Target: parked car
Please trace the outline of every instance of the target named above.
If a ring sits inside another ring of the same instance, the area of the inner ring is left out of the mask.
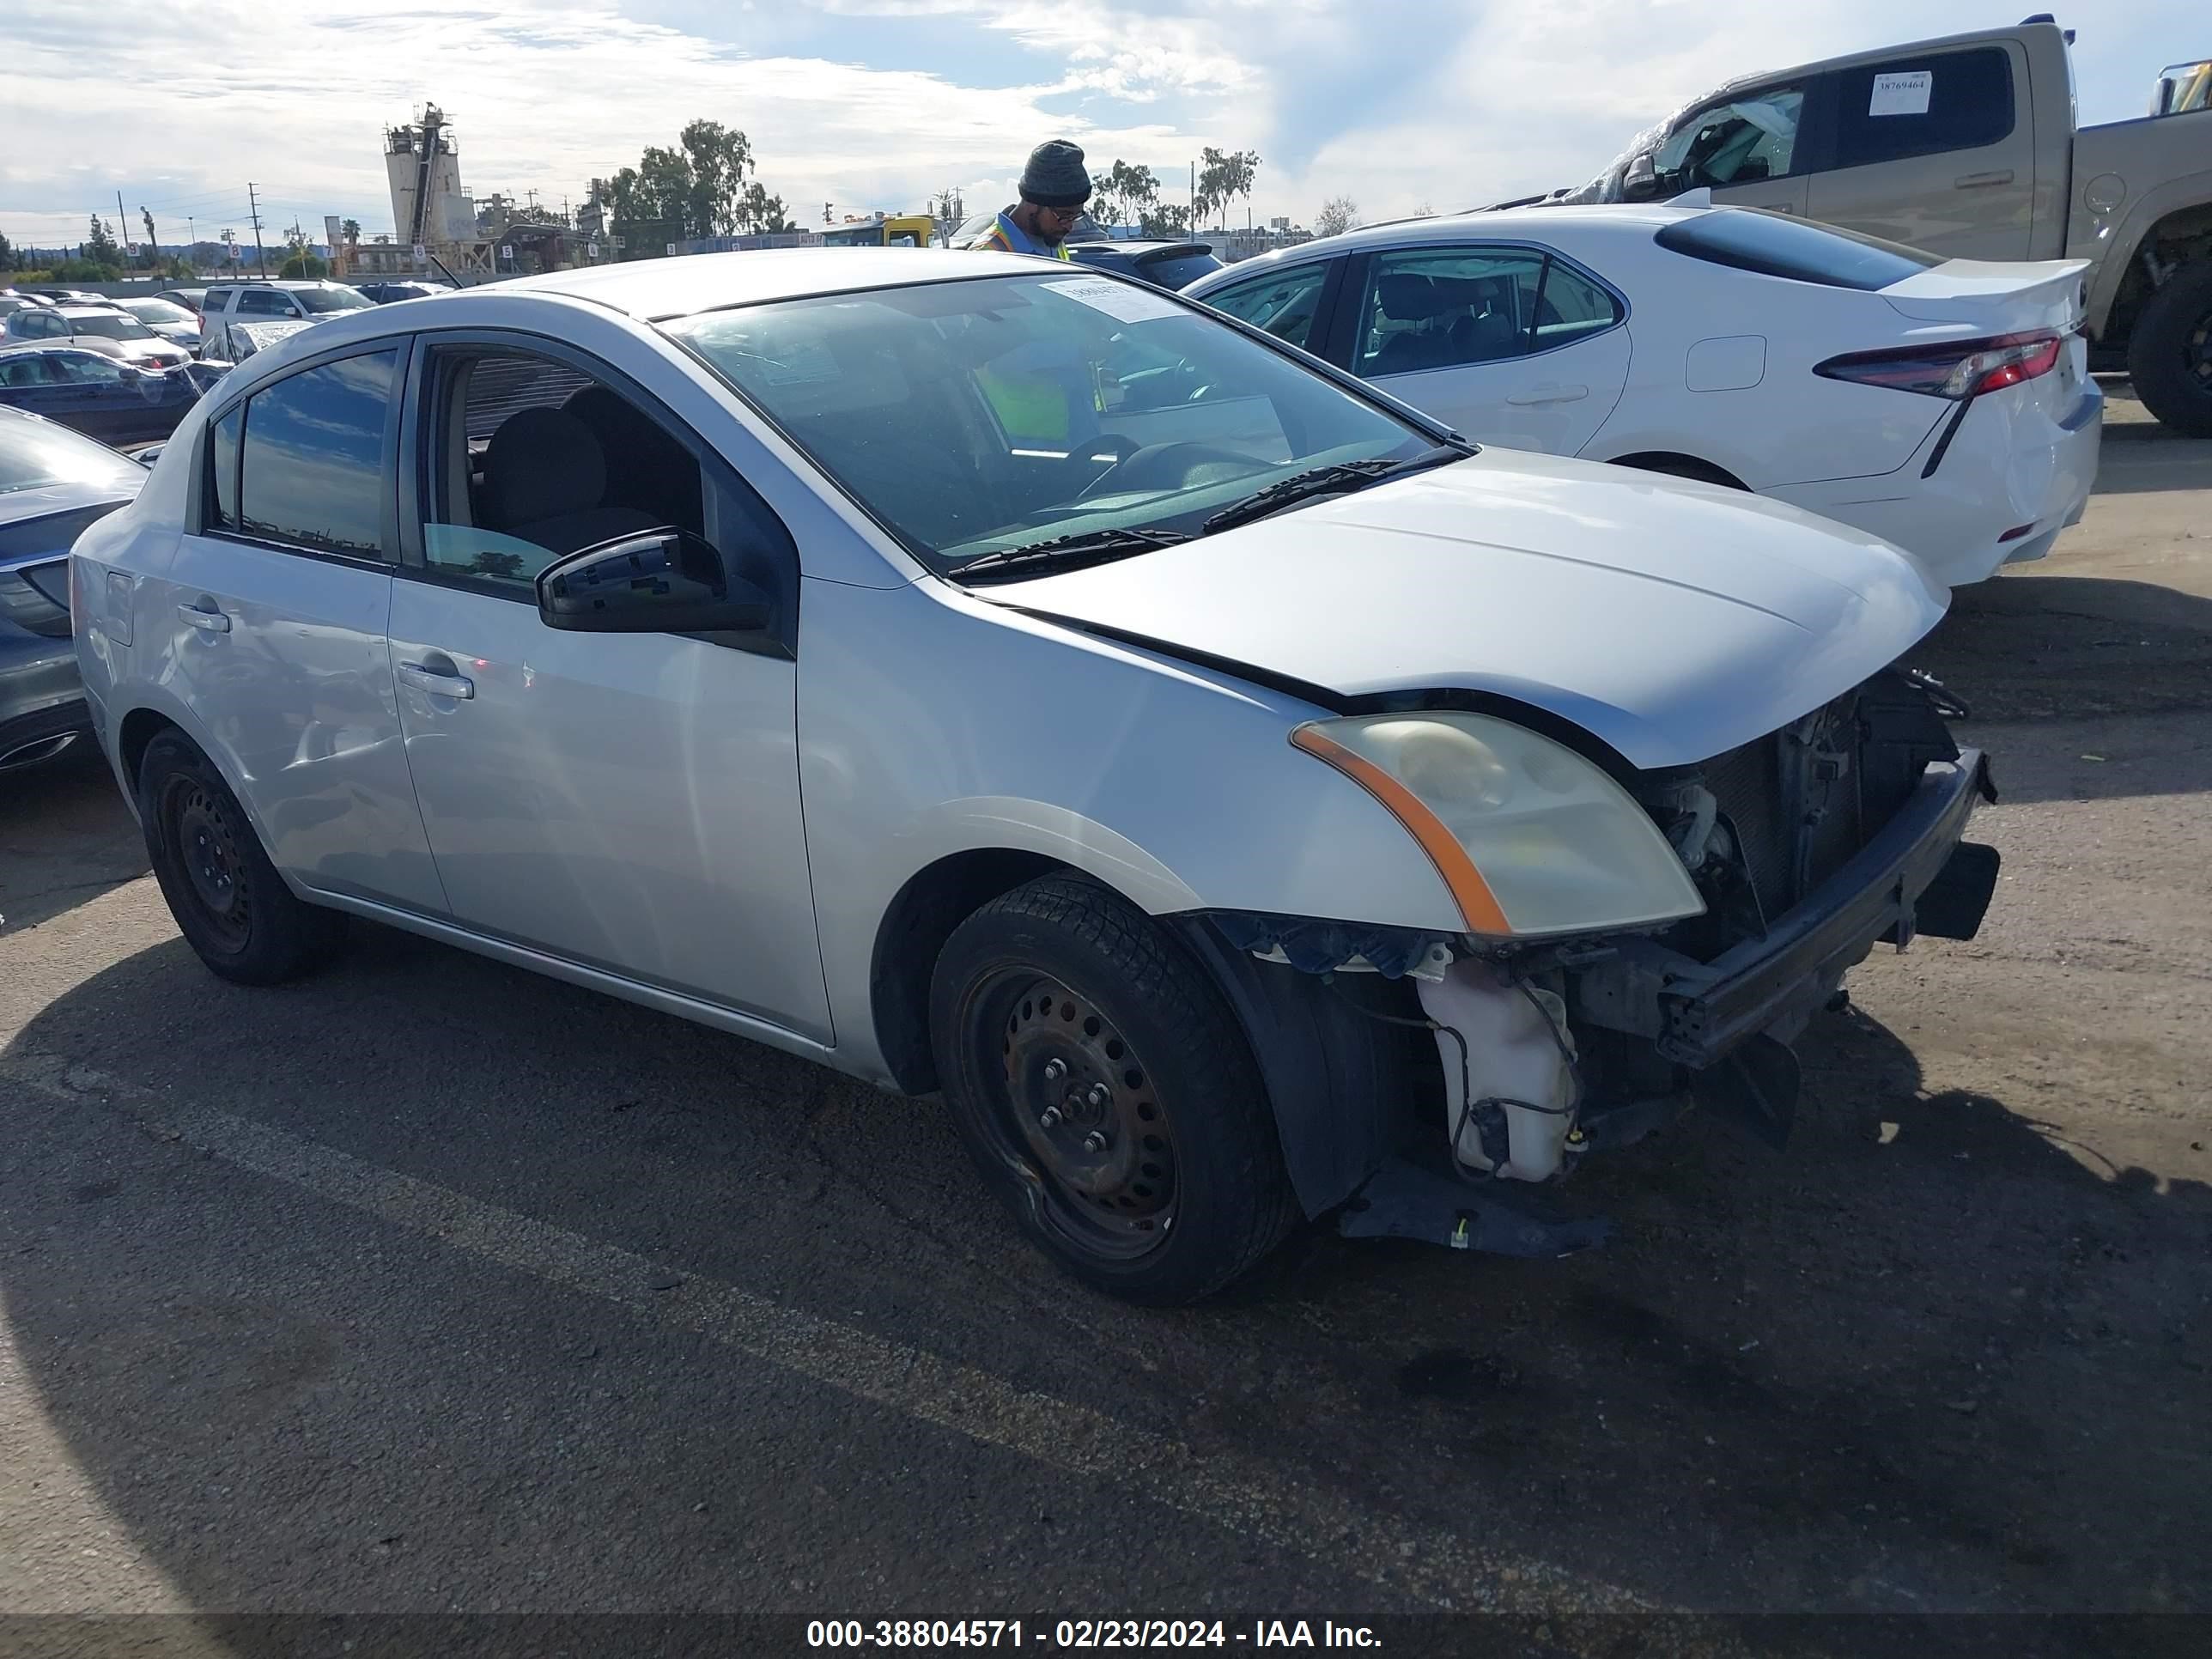
[[[154,297],[167,301],[190,312],[197,318],[201,314],[207,289],[204,287],[189,286],[164,289]]]
[[[1110,270],[1169,289],[1182,289],[1205,276],[1224,268],[1223,262],[1213,255],[1209,244],[1200,242],[1134,239],[1069,241],[1067,250],[1074,261]]]
[[[165,439],[228,365],[189,363],[167,369],[146,370],[79,346],[0,346],[0,404],[39,415],[113,446]]]
[[[69,344],[99,352],[137,368],[164,368],[186,362],[191,355],[184,348],[160,337],[133,316],[104,302],[94,306],[60,305],[40,310],[18,310],[0,319],[0,344]]]
[[[2086,324],[2100,368],[2127,368],[2137,394],[2160,422],[2190,435],[2212,437],[2212,107],[2187,64],[2166,70],[2155,82],[2148,117],[2077,128],[2070,33],[2041,12],[2015,25],[1865,52],[1742,78],[1698,100],[1635,138],[1595,180],[1552,198],[1568,202],[1638,201],[1708,187],[1719,203],[1776,209],[1960,258],[2008,260],[2077,258],[2094,263],[2084,294]]]
[[[3,294],[0,294],[0,319],[15,311],[42,308],[42,303],[31,296]]]
[[[368,308],[372,303],[349,285],[325,281],[270,280],[234,284],[214,284],[206,290],[201,313],[202,355],[234,362],[250,354],[255,345],[231,332],[234,325],[284,322],[318,322],[341,313]]]
[[[200,320],[198,313],[161,297],[121,297],[110,303],[137,319],[156,335],[196,356],[201,343]]]
[[[79,653],[101,743],[145,828],[153,868],[185,937],[218,975],[268,984],[311,969],[362,915],[767,1042],[915,1096],[939,1089],[981,1172],[1035,1242],[1086,1282],[1141,1301],[1185,1301],[1236,1279],[1310,1215],[1343,1228],[1542,1255],[1593,1242],[1594,1224],[1530,1218],[1504,1194],[1646,1129],[1691,1097],[1775,1130],[1795,1099],[1790,1040],[1876,940],[1972,933],[1996,880],[1995,853],[1960,842],[1985,770],[1896,663],[1942,615],[1946,595],[1893,548],[1776,502],[1554,457],[1484,451],[1264,335],[1146,284],[1008,255],[802,249],[653,261],[523,278],[318,324],[242,366],[178,428],[138,501],[76,542]]]
[[[1241,263],[1193,285],[1188,293],[1353,371],[1479,440],[1662,471],[1781,499],[1895,542],[1952,586],[1984,580],[2007,563],[2039,558],[2082,513],[2097,469],[2102,405],[2080,333],[2081,262],[1960,263],[1791,218],[1753,210],[1658,205],[1486,212],[1377,226]]]
[[[106,297],[94,292],[60,287],[43,287],[26,289],[22,291],[40,297],[54,305],[106,305]]]
[[[0,406],[0,772],[52,757],[90,729],[70,630],[68,555],[70,544],[86,526],[131,499],[147,478],[143,471],[102,445],[35,416]]]
[[[375,304],[386,304],[452,291],[452,285],[448,283],[420,280],[395,280],[351,283],[362,296]]]

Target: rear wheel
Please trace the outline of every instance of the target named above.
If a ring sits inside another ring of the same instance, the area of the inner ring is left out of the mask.
[[[1026,1234],[1067,1271],[1096,1287],[1134,1302],[1174,1305],[1209,1295],[1253,1267],[1285,1237],[1297,1214],[1269,1110],[1243,1032],[1205,971],[1144,915],[1107,890],[1077,878],[1042,878],[979,909],[953,933],[939,958],[932,986],[932,1037],[948,1107],[986,1182],[1011,1207]]]
[[[171,731],[153,738],[142,759],[138,777],[138,808],[152,868],[179,930],[209,969],[224,978],[247,984],[273,984],[299,976],[325,962],[344,940],[345,917],[306,903],[291,893],[263,848],[246,814],[212,763],[181,733]]]
[[[2175,273],[2142,311],[2129,342],[2128,366],[2134,390],[2151,414],[2169,428],[2191,436],[2212,437],[2212,260],[2204,258]]]

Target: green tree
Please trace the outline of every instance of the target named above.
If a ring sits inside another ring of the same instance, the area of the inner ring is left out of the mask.
[[[678,142],[691,173],[683,216],[692,236],[730,235],[738,229],[743,209],[750,204],[746,189],[747,177],[752,167],[752,153],[745,134],[711,120],[695,119],[680,131]]]
[[[122,257],[121,250],[113,235],[98,213],[90,216],[88,233],[84,249],[85,259],[94,264],[119,267]]]
[[[1226,210],[1231,202],[1240,196],[1249,199],[1261,158],[1255,151],[1223,151],[1208,145],[1200,151],[1195,208],[1200,218],[1218,208],[1223,215],[1222,228],[1226,231]]]
[[[1312,228],[1316,237],[1327,237],[1342,234],[1356,228],[1359,222],[1358,204],[1354,199],[1345,195],[1326,200],[1314,219]]]
[[[1189,210],[1184,204],[1158,203],[1145,212],[1139,222],[1145,236],[1157,238],[1181,237],[1188,234],[1191,228]]]
[[[0,272],[11,272],[15,269],[16,253],[13,245],[4,234],[0,234]]]
[[[357,246],[362,234],[362,228],[356,220],[349,217],[343,220],[340,228],[343,239],[349,246]]]
[[[279,270],[280,277],[291,280],[320,280],[327,276],[329,266],[324,259],[303,250],[294,253],[284,261]]]
[[[1117,158],[1103,173],[1094,174],[1091,214],[1102,224],[1141,223],[1158,204],[1158,183],[1151,168],[1132,165]]]
[[[738,214],[740,227],[747,232],[769,234],[794,231],[801,228],[790,216],[787,204],[779,196],[770,194],[757,179],[747,185]]]

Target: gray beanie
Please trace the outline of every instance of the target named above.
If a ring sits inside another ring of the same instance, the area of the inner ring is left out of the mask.
[[[1083,206],[1092,192],[1091,182],[1085,168],[1085,153],[1078,145],[1065,140],[1050,140],[1040,145],[1030,154],[1020,180],[1019,193],[1022,199],[1050,208],[1071,209]]]

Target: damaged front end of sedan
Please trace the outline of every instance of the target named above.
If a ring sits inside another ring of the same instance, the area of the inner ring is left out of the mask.
[[[1267,1079],[1291,1178],[1308,1214],[1332,1213],[1346,1236],[1391,1236],[1523,1256],[1559,1255],[1602,1242],[1609,1224],[1555,1201],[1553,1188],[1591,1155],[1636,1142],[1694,1105],[1779,1146],[1788,1139],[1801,1085],[1793,1042],[1820,1011],[1842,1007],[1844,976],[1878,944],[1974,936],[1995,890],[1997,852],[1962,838],[1975,804],[1996,799],[1984,757],[1953,742],[1943,715],[1963,713],[1926,677],[1891,670],[1778,730],[1692,766],[1605,769],[1512,725],[1450,711],[1449,697],[1293,740],[1346,771],[1403,815],[1474,925],[1455,935],[1242,913],[1185,917],[1186,935],[1239,1006]],[[1557,925],[1592,884],[1613,881],[1621,923],[1597,929]],[[1485,870],[1513,872],[1494,888],[1467,858],[1465,824],[1490,815]],[[1460,749],[1425,753],[1395,728],[1441,723]],[[1624,797],[1656,833],[1618,834]]]

